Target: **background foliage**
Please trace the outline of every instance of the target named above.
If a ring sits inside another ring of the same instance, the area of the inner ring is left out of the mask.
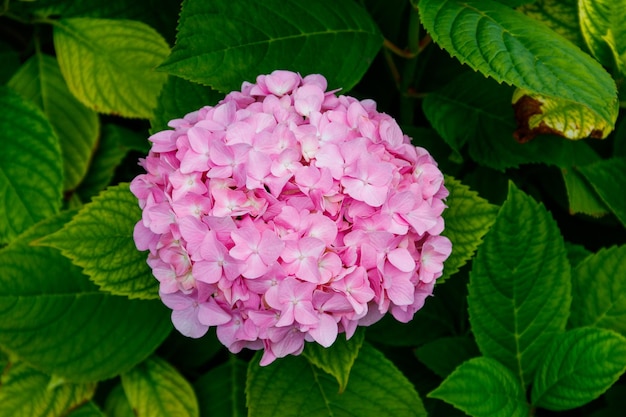
[[[621,112],[626,63],[626,0],[425,0],[213,1],[100,0],[5,0],[0,7],[0,248],[0,416],[118,417],[137,416],[535,416],[570,415],[601,417],[623,416],[626,358],[626,121]],[[168,311],[158,299],[156,283],[132,239],[133,225],[142,215],[126,183],[140,172],[136,161],[149,150],[148,135],[166,128],[169,120],[218,101],[225,93],[276,69],[325,74],[332,89],[377,101],[379,109],[395,116],[416,145],[426,147],[441,164],[449,191],[445,233],[455,246],[434,294],[408,325],[387,318],[326,350],[310,344],[302,354],[260,368],[258,354],[229,355],[212,333],[196,341],[172,332]]]

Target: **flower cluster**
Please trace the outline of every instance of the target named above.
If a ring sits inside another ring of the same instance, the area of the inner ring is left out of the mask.
[[[135,178],[130,185],[144,213],[133,234],[138,250],[149,250],[148,262],[160,284],[161,300],[171,309],[174,326],[183,334],[195,338],[203,336],[210,326],[216,326],[218,339],[234,353],[244,348],[265,349],[261,364],[271,363],[275,358],[302,352],[305,341],[315,341],[328,348],[340,332],[351,338],[358,325],[370,325],[389,312],[399,321],[408,322],[432,292],[435,280],[442,274],[443,262],[451,253],[451,241],[439,235],[445,226],[441,216],[447,191],[435,161],[425,149],[412,146],[393,118],[377,111],[375,102],[327,92],[327,82],[322,75],[301,76],[287,70],[257,77],[256,84],[244,83],[240,91],[230,93],[216,106],[207,106],[168,123],[173,129],[151,135],[152,148],[148,156],[139,162],[147,172]]]

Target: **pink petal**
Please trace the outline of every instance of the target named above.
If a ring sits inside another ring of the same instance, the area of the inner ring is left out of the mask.
[[[208,298],[210,299],[206,302],[199,304],[198,311],[198,319],[201,324],[209,326],[216,326],[224,324],[229,322],[232,318],[230,314],[226,312],[223,308],[218,305],[214,298]]]
[[[398,248],[391,251],[386,255],[390,263],[401,271],[406,272],[412,272],[415,270],[416,264],[414,259],[408,250],[404,248]]]

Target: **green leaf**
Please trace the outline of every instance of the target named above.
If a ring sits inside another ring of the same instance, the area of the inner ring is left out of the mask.
[[[0,243],[5,243],[12,240],[35,223],[58,212],[61,206],[63,178],[61,152],[58,140],[51,125],[39,109],[34,105],[8,89],[0,86],[0,140],[2,144],[2,152],[0,152],[0,195],[3,196],[0,205],[0,211],[3,219],[0,223]]]
[[[119,383],[112,388],[107,397],[105,403],[105,412],[108,417],[137,417],[134,412],[122,387],[121,383]]]
[[[146,136],[144,137],[130,130],[120,126],[112,124],[107,124],[103,126],[103,131],[98,146],[90,164],[87,174],[77,190],[77,192],[82,201],[88,201],[107,187],[113,179],[117,169],[130,150],[136,150],[141,152],[147,154],[149,150],[149,143]]]
[[[213,368],[195,381],[194,386],[199,402],[200,415],[205,416],[223,416],[242,417],[247,416],[245,390],[248,363],[238,359],[234,355],[230,355],[228,361],[218,366]]]
[[[626,188],[626,158],[613,158],[599,161],[593,164],[579,167],[579,171],[591,185],[598,194],[602,200],[611,210],[616,216],[625,228],[626,226],[626,201],[624,198],[624,191]]]
[[[453,249],[452,253],[445,263],[443,276],[437,282],[441,282],[455,273],[472,258],[478,246],[482,243],[482,239],[494,222],[498,208],[480,197],[473,191],[459,181],[451,177],[446,177],[445,185],[450,193],[446,200],[447,208],[443,215],[445,222],[445,229],[442,234],[451,240]]]
[[[125,117],[150,118],[160,91],[166,79],[166,75],[153,70],[168,56],[169,46],[155,30],[143,23],[137,21],[127,20],[80,18],[70,18],[54,21],[54,44],[61,71],[71,92],[85,105],[101,113],[121,115]]]
[[[348,384],[350,373],[356,359],[363,344],[364,338],[364,330],[357,330],[350,340],[345,340],[345,334],[339,335],[337,339],[328,349],[316,343],[308,343],[303,354],[312,364],[323,370],[336,378],[339,385],[339,393],[343,392]]]
[[[626,49],[626,28],[623,23],[626,18],[626,1],[622,0],[579,0],[578,4],[580,27],[584,38],[592,54],[604,65],[610,68],[617,64],[621,71],[624,71],[626,63],[625,59]]]
[[[350,417],[378,417],[383,415],[396,416],[427,416],[421,401],[412,385],[396,367],[378,351],[365,342],[352,369],[350,381],[343,393],[339,393],[337,382],[332,376],[320,370],[302,357],[288,356],[264,367],[259,366],[259,355],[249,364],[246,391],[249,416],[254,417],[325,416]]]
[[[454,79],[443,88],[427,95],[423,101],[423,112],[433,127],[452,148],[458,152],[468,142],[472,143],[472,137],[479,135],[484,142],[489,136],[489,142],[498,143],[508,140],[511,144],[516,145],[512,135],[515,126],[512,111],[510,107],[510,98],[513,91],[511,87],[498,84],[480,74],[472,72],[465,72]]]
[[[240,89],[243,81],[254,82],[257,75],[269,73],[277,69],[297,71],[304,75],[315,73],[323,74],[327,78],[330,88],[341,88],[348,91],[359,81],[371,63],[382,45],[383,39],[377,27],[365,10],[351,0],[325,0],[303,3],[298,0],[267,0],[262,2],[247,0],[233,2],[229,0],[214,0],[210,2],[199,0],[184,0],[178,28],[177,41],[172,53],[161,68],[171,74],[193,81],[208,85],[222,92]]]
[[[532,18],[539,21],[574,44],[582,48],[585,44],[580,29],[578,14],[578,0],[539,0],[523,6],[517,9]]]
[[[572,275],[572,284],[573,299],[569,327],[575,327],[592,326],[610,329],[618,332],[626,336],[626,262],[626,246],[620,246],[602,250],[586,258],[574,268]]]
[[[64,212],[59,215],[37,225],[0,251],[0,314],[3,318],[0,322],[0,347],[49,374],[54,374],[75,382],[95,381],[110,378],[129,369],[150,355],[165,338],[172,328],[168,309],[159,301],[130,300],[98,291],[97,287],[75,266],[56,249],[33,245],[34,241],[57,230],[70,219],[73,212]]]
[[[92,383],[86,384],[75,384],[63,382],[55,383],[54,378],[30,367],[22,361],[11,365],[7,373],[2,374],[0,388],[0,417],[55,417],[64,415],[71,409],[87,401],[93,396],[96,384]]]
[[[474,260],[470,278],[468,302],[471,326],[480,350],[484,356],[496,359],[509,368],[525,386],[530,382],[539,363],[543,350],[554,336],[563,331],[568,317],[571,300],[570,268],[562,236],[555,222],[545,208],[511,184],[508,197],[499,212],[494,225],[488,233]]]
[[[577,167],[569,167],[561,170],[567,194],[569,206],[569,210],[571,214],[583,213],[595,217],[601,217],[609,213],[609,210],[589,183],[577,169]]]
[[[420,361],[436,374],[444,379],[457,367],[467,360],[481,355],[474,341],[466,336],[457,336],[455,337],[446,337],[437,339],[422,346],[416,350],[416,355]]]
[[[626,338],[610,330],[587,327],[570,330],[556,337],[543,355],[543,362],[535,377],[531,394],[532,405],[556,411],[566,410],[579,407],[600,396],[626,371]]]
[[[560,168],[562,177],[565,185],[570,213],[574,214],[581,213],[596,217],[603,216],[609,212],[606,206],[584,177],[579,173],[578,168],[585,165],[591,164],[601,159],[594,149],[585,141],[564,141],[560,151],[547,158],[545,162]]]
[[[122,385],[127,398],[137,417],[167,417],[171,416],[190,417],[199,416],[198,402],[192,387],[188,381],[173,367],[165,361],[157,357],[151,357],[121,376]]]
[[[133,238],[134,225],[141,219],[141,211],[126,182],[109,188],[93,199],[91,203],[85,205],[77,215],[59,231],[40,240],[39,244],[51,246],[58,249],[75,264],[83,268],[85,273],[103,290],[112,294],[126,296],[130,298],[151,299],[158,299],[158,281],[153,277],[150,269],[146,263],[146,254],[137,250]]]
[[[420,0],[420,15],[425,28],[431,35],[434,41],[463,63],[499,82],[504,82],[540,95],[565,100],[586,108],[612,127],[617,117],[618,105],[615,82],[599,63],[541,23],[523,14],[491,0],[473,0],[469,1],[453,0]]]
[[[574,268],[580,264],[585,258],[586,258],[593,253],[591,252],[581,245],[571,243],[566,241],[565,246],[567,251],[567,255],[571,266]],[[573,282],[575,282],[575,274],[574,269],[572,272]],[[575,296],[575,289],[576,288],[572,287],[573,295],[573,299]],[[571,315],[570,318],[571,321]]]
[[[571,155],[575,149],[587,148],[592,152],[584,142],[574,142],[555,137],[543,136],[527,143],[520,143],[513,138],[515,128],[514,113],[510,101],[514,90],[507,86],[498,84],[492,80],[486,78],[479,73],[465,72],[454,79],[441,89],[428,94],[423,101],[423,112],[433,127],[456,152],[460,152],[466,145],[472,159],[480,164],[498,170],[515,167],[527,163],[543,163],[561,166],[567,156]]]
[[[77,409],[68,414],[68,417],[107,417],[93,401],[89,401]]]
[[[154,112],[154,116],[150,121],[151,125],[150,132],[153,134],[163,130],[170,129],[168,122],[174,119],[178,119],[182,118],[187,114],[208,105],[214,105],[225,96],[205,86],[191,82],[175,76],[169,76],[158,99],[157,107]]]
[[[516,139],[522,143],[527,142],[541,134],[552,134],[572,140],[588,138],[604,139],[612,130],[615,124],[607,121],[588,108],[571,101],[561,99],[557,97],[549,97],[518,88],[513,95],[512,101],[518,123],[518,128],[515,133]]]
[[[496,360],[484,357],[470,359],[458,367],[453,373],[448,376],[438,388],[428,394],[428,397],[440,399],[474,417],[526,417],[530,415],[530,408],[525,398],[524,388],[514,374]]]
[[[31,57],[12,78],[8,85],[27,99],[33,101],[46,115],[59,139],[63,158],[64,190],[72,190],[78,185],[85,175],[99,135],[99,119],[96,113],[82,105],[69,91],[61,73],[56,59],[41,52]]]

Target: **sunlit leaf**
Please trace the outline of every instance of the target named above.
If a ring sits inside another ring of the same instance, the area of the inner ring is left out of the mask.
[[[516,139],[521,142],[526,142],[541,134],[550,134],[560,136],[573,140],[588,138],[604,139],[612,130],[613,125],[588,108],[571,101],[535,94],[523,89],[517,89],[514,94],[512,100],[518,123],[518,128],[515,133]]]
[[[555,32],[564,37],[579,47],[583,47],[585,43],[582,36],[579,23],[578,12],[578,0],[537,0],[521,6],[518,10],[538,21],[543,23]]]
[[[578,0],[579,17],[581,30],[585,40],[589,48],[595,57],[604,65],[610,68],[616,65],[623,72],[626,68],[626,27],[624,24],[626,17],[626,1],[622,0]]]
[[[123,389],[134,412],[137,417],[167,417],[171,416],[188,417],[199,417],[199,410],[196,396],[191,385],[176,369],[165,361],[157,357],[152,357],[137,365],[129,371],[123,374],[121,378]]]
[[[162,37],[152,28],[141,22],[129,20],[82,18],[69,18],[55,21],[54,28],[54,44],[61,71],[72,94],[85,105],[101,113],[121,115],[127,117],[150,118],[160,91],[167,75],[153,70],[168,56],[169,47]]]
[[[11,365],[10,369],[2,376],[0,388],[0,417],[55,417],[64,415],[71,409],[89,400],[93,395],[96,387],[95,383],[83,384],[66,383],[61,380],[57,381],[52,377],[30,367],[25,362],[19,362]]]

